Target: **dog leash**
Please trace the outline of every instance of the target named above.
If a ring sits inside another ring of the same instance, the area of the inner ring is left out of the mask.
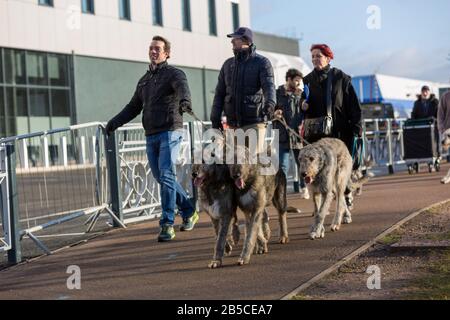
[[[288,132],[290,135],[295,137],[306,144],[306,145],[310,145],[312,143],[310,143],[302,137],[293,129],[288,125],[284,117],[282,116],[278,118],[273,118],[272,121],[277,121],[281,123]]]

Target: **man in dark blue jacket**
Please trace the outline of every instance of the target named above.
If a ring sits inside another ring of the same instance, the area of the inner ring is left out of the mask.
[[[176,180],[176,163],[183,134],[183,113],[192,112],[190,92],[185,73],[179,69],[168,65],[167,60],[170,56],[170,42],[163,37],[155,36],[152,41],[149,51],[151,63],[149,70],[139,81],[134,94],[129,104],[107,124],[106,129],[108,135],[121,126],[131,121],[143,111],[142,122],[145,130],[147,143],[147,154],[151,171],[155,179],[162,186],[160,191],[162,210],[162,216],[160,221],[161,231],[157,239],[161,242],[170,241],[175,238],[174,225],[175,209],[177,205],[183,220],[180,231],[191,231],[198,220],[199,216],[190,202],[186,193]]]
[[[273,114],[276,103],[276,92],[274,82],[274,77],[272,65],[268,59],[256,53],[256,47],[253,43],[253,32],[248,28],[242,27],[227,36],[232,39],[234,57],[227,60],[220,71],[210,118],[215,129],[222,129],[221,121],[222,113],[226,116],[228,126],[232,129],[242,128],[244,131],[255,128],[258,132],[258,145],[257,150],[262,151],[266,129],[265,121],[272,119]]]
[[[411,115],[411,119],[420,119],[433,118],[437,119],[439,101],[434,94],[431,94],[431,89],[427,86],[423,86],[421,90],[421,95],[418,95],[418,99],[414,104],[413,110]]]

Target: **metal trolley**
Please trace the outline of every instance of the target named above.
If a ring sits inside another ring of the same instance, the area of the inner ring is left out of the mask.
[[[415,173],[413,172],[419,173],[420,169],[420,164],[426,164],[430,173],[432,173],[434,168],[438,173],[440,170],[439,136],[436,126],[436,120],[433,118],[426,118],[428,119],[412,120],[406,121],[403,128],[404,142],[404,159],[408,168],[409,175]]]

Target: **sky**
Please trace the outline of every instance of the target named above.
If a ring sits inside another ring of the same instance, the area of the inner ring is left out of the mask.
[[[301,38],[301,55],[311,67],[309,48],[314,43],[326,43],[333,49],[335,56],[332,65],[353,76],[377,73],[448,83],[450,79],[450,0],[323,0],[319,1],[293,0],[251,0],[251,23],[253,30],[283,36]]]

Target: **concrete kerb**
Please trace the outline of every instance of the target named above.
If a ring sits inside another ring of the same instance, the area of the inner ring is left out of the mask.
[[[281,298],[281,300],[290,300],[300,293],[319,281],[340,268],[343,265],[366,251],[381,240],[405,224],[419,215],[432,209],[438,207],[445,205],[450,203],[450,199],[431,205],[430,206],[415,212],[409,215],[386,230],[373,239],[340,260],[332,266],[318,274],[306,282],[302,284],[297,288],[291,292]]]

